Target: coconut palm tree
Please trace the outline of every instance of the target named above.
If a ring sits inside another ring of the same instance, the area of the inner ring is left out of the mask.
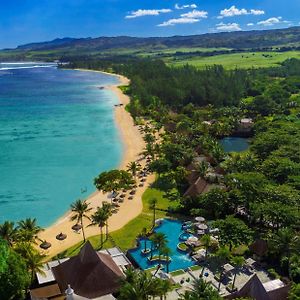
[[[158,201],[156,198],[151,198],[148,203],[149,203],[149,209],[153,210],[153,228],[155,227],[156,213],[156,208]]]
[[[15,227],[14,226],[14,222],[5,221],[3,224],[0,224],[0,237],[2,237],[2,239],[6,240],[9,245],[12,246],[14,241],[15,240],[17,231]]]
[[[157,250],[158,248],[159,256],[159,260],[161,257],[163,249],[166,247],[167,242],[167,238],[165,234],[159,232],[154,234],[155,236],[155,241]]]
[[[202,161],[202,163],[201,161],[198,167],[198,170],[201,177],[205,177],[205,176],[207,173],[209,166],[207,162],[206,161]]]
[[[99,226],[100,230],[100,248],[104,247],[103,246],[103,228],[106,224],[108,217],[109,217],[106,210],[102,208],[98,208],[96,212],[91,216],[91,224],[87,225],[90,226]]]
[[[221,247],[215,254],[218,259],[221,266],[229,259],[231,254],[229,249],[225,247]],[[220,274],[220,278],[219,282],[218,289],[220,292],[221,283],[223,275],[223,269]]]
[[[31,282],[35,281],[34,280],[35,273],[39,273],[43,275],[45,274],[43,269],[45,261],[46,255],[41,254],[28,242],[21,242],[16,245],[15,250],[18,253],[25,259],[28,270],[30,272],[31,276]]]
[[[192,284],[192,289],[188,291],[187,290],[184,294],[180,295],[180,300],[200,300],[204,299],[215,300],[219,300],[223,299],[221,297],[216,290],[215,291],[211,285],[200,278],[201,279],[195,279],[193,283]]]
[[[130,299],[134,300],[148,300],[150,296],[156,296],[157,294],[156,288],[157,284],[160,279],[152,278],[151,274],[146,272],[138,271],[133,271],[129,269],[125,271],[125,279],[121,279],[121,287],[119,290],[119,295],[118,299],[122,300],[126,300]]]
[[[163,255],[164,255],[166,259],[166,268],[168,274],[169,272],[169,266],[170,260],[170,256],[172,253],[171,249],[165,246],[161,249],[162,256]]]
[[[234,289],[236,278],[238,272],[243,265],[244,265],[245,261],[244,257],[242,256],[234,256],[231,261],[232,261],[232,262],[235,267],[235,272],[233,281],[232,285],[232,289]]]
[[[147,248],[147,228],[145,227],[142,229],[141,236],[144,240],[144,251],[146,254]]]
[[[279,229],[277,233],[272,235],[270,239],[269,240],[269,251],[276,259],[280,258],[282,263],[286,260],[284,264],[288,269],[290,265],[290,259],[293,253],[298,254],[300,251],[300,236],[295,234],[295,232],[290,228],[281,228],[283,229]]]
[[[211,239],[210,235],[206,234],[202,236],[201,241],[201,242],[205,249],[205,259],[207,262],[208,254],[208,250],[211,245]],[[201,272],[201,276],[203,276],[205,268],[205,265],[204,265]]]
[[[166,296],[168,292],[172,290],[172,285],[170,281],[168,280],[161,280],[157,278],[153,279],[155,280],[154,285],[155,283],[157,295],[159,296],[161,300],[166,299]]]
[[[90,217],[86,214],[91,211],[91,208],[89,207],[89,203],[88,203],[84,200],[79,199],[72,203],[71,205],[71,209],[74,214],[71,218],[71,222],[72,221],[76,220],[76,222],[81,224],[82,228],[83,239],[85,243],[86,240],[84,228],[83,219],[85,218],[89,220],[90,220]]]
[[[134,161],[132,162],[130,162],[127,166],[127,171],[131,172],[132,176],[135,178],[136,178],[137,172],[141,170],[141,165],[138,163]]]
[[[113,207],[112,204],[108,203],[104,203],[106,202],[102,203],[102,208],[105,212],[107,214],[107,218],[105,226],[106,226],[106,241],[108,237],[108,220],[111,215],[112,215],[112,211]]]
[[[39,232],[40,232],[43,230],[39,225],[38,227],[36,218],[27,218],[24,220],[22,220],[17,223],[17,231],[18,229],[17,235],[19,240],[25,242],[31,242],[35,243],[35,241]]]

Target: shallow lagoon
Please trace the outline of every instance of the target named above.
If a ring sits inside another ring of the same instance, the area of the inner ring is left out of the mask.
[[[6,220],[17,221],[26,217],[36,217],[40,225],[45,226],[49,225],[66,212],[71,202],[79,198],[86,197],[94,191],[93,178],[101,171],[117,167],[121,160],[122,144],[114,120],[113,108],[117,100],[116,96],[108,90],[100,90],[99,85],[117,84],[117,78],[112,76],[93,72],[85,72],[69,70],[60,70],[53,67],[42,67],[30,68],[36,65],[7,65],[1,64],[0,75],[0,223]]]

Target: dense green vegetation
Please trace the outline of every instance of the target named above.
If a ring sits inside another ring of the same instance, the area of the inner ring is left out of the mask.
[[[15,224],[7,221],[0,225],[0,298],[4,300],[17,300],[24,299],[32,282],[33,282],[35,273],[38,271],[42,272],[42,266],[45,256],[39,253],[33,246],[37,239],[37,235],[41,228],[36,223],[36,219],[26,219],[21,221],[15,227]]]
[[[299,180],[300,172],[300,96],[300,61],[291,58],[276,68],[244,71],[238,70],[226,71],[218,65],[201,71],[189,66],[177,69],[167,67],[162,61],[150,62],[145,61],[127,65],[115,66],[115,70],[124,74],[132,80],[126,91],[131,97],[129,109],[138,123],[141,117],[150,120],[151,125],[145,129],[150,135],[160,128],[166,129],[161,135],[162,142],[158,145],[149,137],[146,150],[153,160],[149,167],[159,174],[160,180],[170,183],[170,188],[176,187],[180,193],[174,196],[181,203],[172,211],[187,215],[202,215],[211,220],[215,220],[214,224],[220,231],[220,255],[222,262],[230,260],[234,265],[236,253],[241,254],[237,249],[248,246],[251,242],[259,238],[267,241],[268,251],[263,260],[282,276],[288,277],[294,282],[299,283],[299,261],[300,245],[299,224],[300,188]],[[251,148],[243,153],[225,153],[217,141],[220,137],[243,134],[240,130],[240,122],[241,118],[251,118],[254,123],[253,129],[245,134],[251,137]],[[183,196],[189,185],[188,178],[193,163],[198,175],[213,186],[207,193],[190,196]],[[207,158],[195,164],[195,158],[200,156]]]

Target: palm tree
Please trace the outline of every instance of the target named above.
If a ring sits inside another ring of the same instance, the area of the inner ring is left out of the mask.
[[[76,222],[81,224],[83,237],[84,243],[86,240],[84,228],[83,222],[83,218],[90,220],[89,216],[87,214],[90,210],[91,212],[91,208],[89,208],[89,203],[88,203],[84,200],[77,199],[72,205],[71,203],[71,209],[73,213],[76,213],[71,217],[71,221],[77,220],[76,221]]]
[[[145,227],[142,229],[141,236],[144,240],[144,251],[146,254],[147,248],[147,228]]]
[[[28,268],[28,270],[31,274],[31,281],[32,283],[34,279],[34,275],[37,273],[44,275],[44,266],[46,255],[44,255],[40,254],[36,249],[35,250],[29,242],[20,242],[22,243],[18,243],[15,249],[15,251],[21,255],[25,260]]]
[[[238,272],[243,265],[244,265],[245,261],[244,257],[242,256],[235,256],[232,258],[232,262],[235,267],[235,273],[232,285],[232,289],[234,289],[236,278]]]
[[[195,279],[193,283],[192,284],[192,288],[190,291],[186,291],[184,294],[180,295],[180,300],[200,300],[204,299],[215,300],[219,300],[223,299],[221,297],[216,290],[215,291],[211,285],[200,278],[201,279]]]
[[[0,235],[2,238],[2,239],[6,240],[9,245],[12,246],[14,241],[16,237],[16,232],[17,232],[13,222],[6,221],[2,224],[0,224]]]
[[[215,255],[219,259],[220,263],[220,265],[222,265],[229,259],[231,254],[229,249],[225,247],[221,247],[217,252]],[[223,275],[223,269],[220,274],[220,280],[219,282],[218,289],[220,292],[221,283]]]
[[[146,272],[138,271],[133,271],[129,269],[125,271],[126,278],[121,280],[121,287],[119,290],[119,295],[118,299],[122,300],[126,300],[130,299],[135,300],[148,300],[150,296],[157,296],[156,288],[161,280],[157,278],[152,278],[151,274]]]
[[[112,206],[113,208],[112,204],[110,204],[105,202],[103,203],[102,204],[102,208],[105,212],[107,214],[107,218],[105,226],[106,226],[106,241],[108,237],[108,221],[109,217],[112,215]]]
[[[167,273],[169,273],[169,266],[170,260],[170,256],[172,253],[171,249],[165,246],[161,249],[162,256],[163,255],[164,255],[166,259],[166,265]]]
[[[290,228],[282,228],[275,234],[271,237],[270,242],[270,251],[277,255],[286,256],[286,257],[290,257],[291,253],[294,252],[295,248],[298,245],[299,241],[299,236],[295,235],[295,232]]]
[[[164,299],[166,299],[166,294],[172,289],[172,285],[170,281],[168,280],[161,280],[157,278],[155,278],[155,283],[156,291],[161,300]]]
[[[153,256],[153,251],[155,250],[156,246],[156,239],[155,235],[152,235],[149,239],[151,243],[150,254],[150,260],[152,260]]]
[[[158,202],[156,198],[151,198],[148,203],[149,203],[149,209],[153,210],[153,228],[155,227],[156,213],[156,206]]]
[[[210,235],[206,234],[202,236],[201,241],[201,242],[205,249],[205,259],[207,262],[208,254],[208,250],[211,245],[212,242],[211,239]],[[204,265],[201,272],[201,276],[203,276],[205,268],[205,265]]]
[[[106,224],[106,222],[109,216],[108,215],[106,210],[102,208],[98,208],[98,209],[91,217],[91,221],[92,223],[87,226],[99,226],[100,230],[100,248],[104,247],[103,246],[103,228]]]
[[[295,232],[290,228],[281,228],[277,233],[272,235],[271,239],[269,241],[269,249],[270,253],[272,253],[277,260],[279,255],[280,258],[282,263],[284,259],[286,259],[286,264],[285,265],[289,270],[290,263],[290,259],[293,253],[298,254],[300,251],[300,236],[295,234]]]
[[[141,165],[136,162],[132,161],[134,162],[130,162],[127,166],[127,171],[131,172],[131,173],[134,178],[136,178],[137,172],[141,170]]]
[[[206,173],[207,175],[208,167],[209,167],[207,162],[206,161],[202,161],[198,166],[198,170],[201,177],[205,177]]]
[[[159,256],[159,260],[161,257],[163,249],[166,247],[167,242],[167,238],[165,234],[159,232],[154,234],[154,239],[157,250],[158,248]]]
[[[17,226],[18,234],[17,232],[18,238],[22,241],[27,242],[31,242],[35,243],[35,241],[39,232],[40,232],[43,230],[39,225],[38,227],[36,218],[27,218],[24,220],[22,220],[17,223],[19,225]]]

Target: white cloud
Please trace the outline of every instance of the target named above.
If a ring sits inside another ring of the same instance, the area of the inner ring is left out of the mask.
[[[226,24],[222,22],[223,23],[220,23],[216,25],[216,29],[219,31],[238,31],[243,30],[240,27],[240,25],[236,23],[228,23]]]
[[[175,9],[180,10],[188,8],[192,8],[193,9],[197,8],[197,5],[196,4],[192,4],[184,5],[180,6],[179,4],[175,4]]]
[[[221,19],[227,17],[239,16],[244,15],[262,15],[266,13],[262,10],[256,10],[254,9],[248,10],[244,8],[240,9],[233,5],[230,8],[226,9],[226,8],[220,11],[220,14],[217,18]]]
[[[207,18],[208,14],[208,12],[207,11],[203,11],[202,9],[202,11],[196,10],[194,9],[193,11],[183,14],[181,14],[181,17],[184,18]]]
[[[195,23],[200,21],[200,19],[207,18],[209,12],[205,11],[194,10],[196,9],[187,13],[181,14],[179,18],[174,18],[157,25],[157,26],[161,27],[168,26],[173,26],[179,24],[190,24]]]
[[[255,15],[264,15],[265,13],[266,12],[262,10],[258,10],[252,9],[250,10],[250,14]]]
[[[254,23],[248,23],[247,26],[254,26]]]
[[[145,9],[139,9],[139,10],[131,12],[131,14],[126,16],[125,18],[127,19],[140,17],[145,16],[156,16],[163,13],[169,13],[173,11],[170,9],[153,9],[149,10]]]
[[[177,24],[190,24],[195,23],[200,21],[199,19],[193,18],[188,18],[183,17],[179,18],[171,19],[162,23],[157,25],[157,26],[161,27],[168,26],[173,26]]]
[[[282,17],[273,17],[266,20],[262,21],[261,21],[257,23],[258,25],[267,26],[273,26],[273,25],[281,23]]]

